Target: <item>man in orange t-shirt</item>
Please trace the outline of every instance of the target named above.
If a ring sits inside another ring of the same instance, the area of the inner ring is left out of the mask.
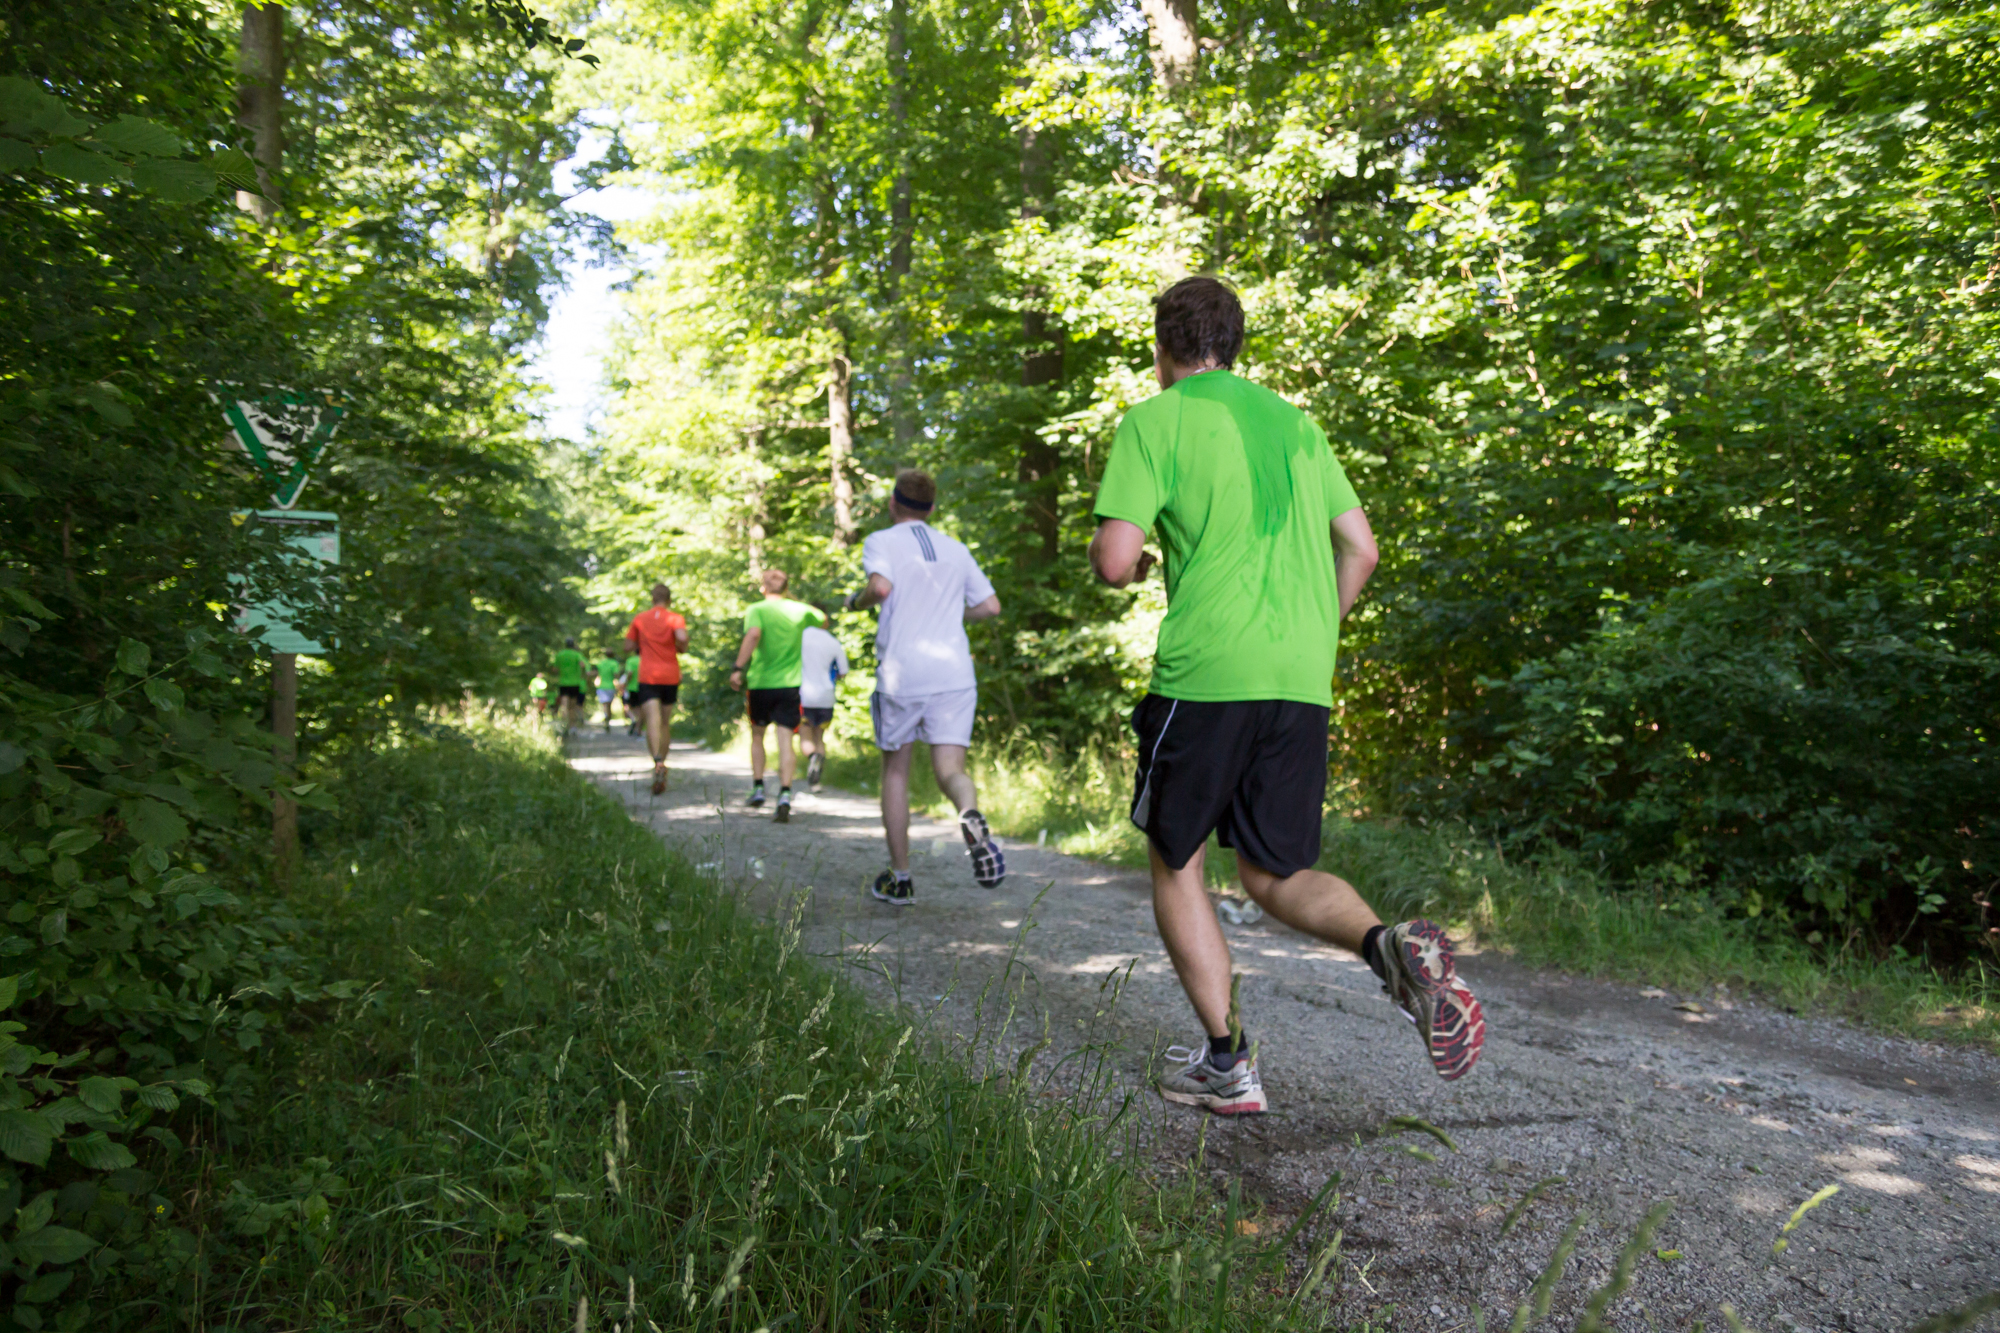
[[[652,606],[634,619],[625,636],[640,657],[638,681],[630,696],[637,700],[654,766],[651,792],[657,796],[667,788],[666,762],[670,744],[670,725],[681,678],[678,656],[688,643],[689,633],[685,618],[671,610],[671,591],[663,582],[651,588]]]

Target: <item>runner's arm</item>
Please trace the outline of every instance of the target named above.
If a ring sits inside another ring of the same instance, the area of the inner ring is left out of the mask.
[[[997,593],[966,609],[964,618],[967,623],[975,622],[999,616],[1001,608]]]
[[[1102,581],[1115,588],[1122,588],[1145,578],[1156,559],[1144,549],[1145,531],[1134,524],[1123,519],[1101,519],[1088,550],[1093,569]]]
[[[1340,615],[1344,620],[1379,562],[1379,551],[1363,509],[1356,507],[1336,516],[1331,522],[1331,536],[1336,555],[1337,581]]]
[[[685,650],[689,642],[689,630],[684,623],[673,631],[677,649]]]
[[[893,590],[893,586],[882,574],[870,574],[866,586],[851,596],[848,603],[848,610],[861,610],[880,604],[886,600]]]
[[[733,682],[742,675],[744,668],[751,659],[761,638],[761,629],[751,629],[745,633],[737,654],[736,662],[730,678]]]

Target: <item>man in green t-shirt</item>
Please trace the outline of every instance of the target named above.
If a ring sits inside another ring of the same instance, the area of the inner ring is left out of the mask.
[[[617,683],[624,664],[610,649],[602,650],[599,660],[595,664],[596,690],[597,698],[603,709],[602,725],[606,733],[610,732],[613,707],[617,694]]]
[[[626,659],[621,679],[624,705],[628,723],[628,736],[638,736],[641,727],[640,706],[638,695],[641,660],[637,653],[630,653]]]
[[[565,639],[565,648],[555,654],[554,660],[557,676],[558,712],[565,731],[581,723],[585,703],[583,695],[585,663],[584,655],[577,650],[575,638]]]
[[[1414,1022],[1440,1076],[1455,1080],[1478,1061],[1486,1026],[1478,1003],[1456,974],[1451,946],[1439,926],[1421,919],[1385,926],[1350,884],[1318,868],[1338,627],[1377,563],[1376,545],[1358,499],[1320,427],[1282,397],[1230,373],[1243,339],[1243,312],[1233,290],[1211,277],[1177,282],[1156,300],[1156,377],[1163,391],[1128,411],[1116,433],[1094,509],[1100,524],[1089,554],[1098,577],[1120,589],[1149,572],[1146,531],[1157,531],[1165,562],[1168,611],[1160,627],[1151,690],[1134,712],[1138,759],[1131,821],[1148,836],[1156,923],[1208,1040],[1168,1052],[1177,1064],[1159,1083],[1166,1099],[1227,1114],[1267,1110],[1256,1053],[1231,1005],[1231,956],[1203,881],[1203,853],[1210,834],[1237,853],[1242,887],[1263,909],[1289,926],[1358,953],[1381,978],[1390,997]]]
[[[778,726],[780,792],[773,816],[774,822],[787,823],[791,812],[791,784],[795,766],[793,732],[801,723],[802,638],[805,628],[825,621],[813,607],[785,596],[789,581],[787,573],[771,568],[761,578],[764,599],[747,610],[743,622],[745,631],[730,678],[731,688],[745,688],[750,733],[753,785],[747,804],[754,808],[764,805],[765,728],[774,723]]]

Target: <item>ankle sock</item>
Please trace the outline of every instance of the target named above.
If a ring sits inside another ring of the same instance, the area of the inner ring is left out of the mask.
[[[1381,980],[1387,980],[1381,955],[1381,937],[1386,933],[1387,927],[1382,925],[1372,927],[1365,933],[1361,951],[1363,959]]]
[[[1233,1038],[1228,1035],[1209,1037],[1210,1063],[1220,1071],[1226,1072],[1232,1069],[1239,1061],[1247,1057],[1249,1046],[1247,1034],[1240,1032]]]
[[[891,872],[897,883],[908,883],[911,879],[911,873],[907,870],[896,870],[892,868]]]

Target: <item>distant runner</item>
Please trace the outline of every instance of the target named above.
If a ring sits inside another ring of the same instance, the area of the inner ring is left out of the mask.
[[[823,625],[811,625],[804,630],[801,641],[802,679],[800,696],[802,717],[800,732],[802,750],[808,755],[807,782],[811,792],[819,793],[825,758],[824,728],[832,721],[835,705],[835,687],[839,677],[849,673],[850,667],[840,642]],[[823,604],[819,609],[823,617],[830,619],[831,608]]]
[[[620,679],[628,725],[628,736],[639,736],[642,726],[638,693],[641,657],[634,651],[627,658]]]
[[[1326,775],[1328,726],[1339,624],[1377,564],[1377,548],[1358,499],[1319,426],[1282,398],[1229,373],[1243,340],[1243,312],[1234,292],[1216,279],[1193,276],[1156,298],[1156,376],[1162,392],[1129,410],[1117,430],[1095,507],[1099,525],[1089,555],[1101,580],[1120,589],[1149,572],[1146,531],[1156,528],[1165,554],[1169,611],[1160,628],[1151,690],[1134,712],[1138,759],[1131,819],[1148,837],[1156,924],[1207,1038],[1197,1047],[1168,1050],[1183,1065],[1159,1081],[1165,1099],[1228,1114],[1266,1111],[1257,1055],[1232,1009],[1231,956],[1202,879],[1204,848],[1210,834],[1237,852],[1241,883],[1252,899],[1284,924],[1360,954],[1383,981],[1386,994],[1412,1019],[1440,1076],[1455,1080],[1475,1066],[1486,1026],[1478,1002],[1458,978],[1444,930],[1424,919],[1386,927],[1347,882],[1317,869]]]
[[[530,696],[537,718],[546,714],[550,686],[545,674],[538,671],[530,682],[529,689]]]
[[[627,662],[636,679],[628,696],[628,710],[636,705],[654,764],[651,790],[656,796],[666,790],[672,714],[676,704],[681,676],[678,655],[688,644],[689,632],[684,618],[671,610],[671,593],[667,585],[657,582],[651,590],[652,606],[633,620],[624,637],[638,654]]]
[[[936,483],[926,472],[908,468],[897,474],[890,504],[892,527],[872,533],[863,544],[867,586],[847,598],[847,609],[883,606],[877,632],[877,687],[871,707],[876,745],[883,752],[882,815],[891,864],[870,887],[874,898],[898,906],[915,902],[909,867],[909,780],[915,742],[928,743],[938,787],[959,811],[960,830],[970,850],[975,881],[983,887],[997,887],[1006,875],[1004,856],[977,807],[975,784],[965,768],[977,706],[977,681],[964,624],[997,616],[1001,606],[992,586],[964,544],[931,528],[925,520],[936,504]]]
[[[622,670],[622,661],[607,647],[595,665],[597,699],[603,707],[603,729],[607,734],[611,729],[613,706],[618,690],[618,680]]]
[[[583,716],[584,702],[583,692],[585,659],[583,654],[577,650],[575,638],[565,639],[565,648],[554,655],[554,662],[557,674],[558,707],[563,726],[567,730],[579,724]]]
[[[784,596],[790,580],[785,572],[773,568],[762,575],[764,600],[752,606],[743,617],[744,633],[730,678],[731,688],[746,688],[750,733],[753,786],[746,804],[757,809],[765,803],[765,729],[775,722],[778,732],[780,793],[773,815],[774,823],[788,823],[791,811],[791,782],[796,767],[791,734],[801,723],[800,689],[802,666],[800,646],[804,628],[818,620],[820,614],[809,605]]]

